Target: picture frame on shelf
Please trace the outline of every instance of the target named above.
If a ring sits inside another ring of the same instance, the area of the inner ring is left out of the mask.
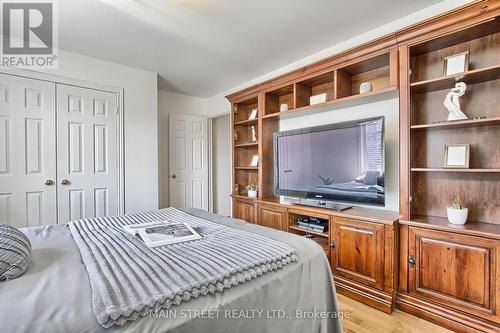
[[[252,109],[249,115],[248,121],[249,120],[254,120],[258,117],[257,116],[258,109]]]
[[[444,152],[444,168],[461,168],[465,169],[469,168],[470,150],[470,144],[449,144],[445,145]]]
[[[252,157],[252,159],[250,165],[252,167],[257,167],[259,162],[259,156],[258,154],[254,154]]]
[[[444,62],[444,76],[447,76],[462,73],[468,71],[469,67],[469,51],[456,54],[445,57]]]

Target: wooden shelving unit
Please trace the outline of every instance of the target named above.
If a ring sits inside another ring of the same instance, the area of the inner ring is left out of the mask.
[[[413,172],[441,172],[462,173],[500,173],[500,169],[474,169],[452,168],[411,168],[412,173]]]
[[[357,58],[346,57],[346,61],[323,67],[318,70],[295,76],[290,80],[282,80],[275,84],[266,84],[263,89],[235,100],[231,100],[233,109],[233,174],[233,190],[237,188],[237,194],[245,194],[244,186],[249,183],[257,183],[259,187],[259,198],[274,198],[274,155],[272,134],[279,130],[279,123],[280,119],[305,115],[394,97],[398,91],[397,68],[397,49],[393,47],[380,50],[376,54]],[[310,96],[327,93],[326,102],[310,105]],[[360,94],[359,87],[362,82],[372,82],[372,91]],[[259,154],[259,167],[250,167],[250,162],[254,154]],[[257,133],[257,141],[252,141],[251,129],[253,125]],[[258,108],[257,119],[249,119],[251,112]],[[287,104],[287,111],[279,111],[282,104]]]
[[[250,119],[252,120],[248,119],[250,120],[246,120],[235,122],[235,125],[253,125],[257,124],[257,119]]]
[[[307,217],[311,216],[325,220],[329,223],[329,215],[306,211],[302,211],[292,209],[288,211],[288,231],[300,235],[309,235],[313,236],[311,239],[316,242],[322,247],[329,258],[331,254],[330,249],[330,234],[329,230],[322,232],[308,229],[300,227],[296,223],[297,218],[302,217]]]
[[[358,94],[341,98],[331,100],[326,102],[313,105],[309,105],[281,112],[271,113],[263,116],[263,119],[276,118],[280,118],[280,119],[304,116],[305,115],[323,111],[328,108],[329,110],[341,107],[349,107],[355,105],[377,101],[379,100],[393,97],[392,93],[397,92],[397,87],[388,87],[382,89],[362,94]]]
[[[442,122],[430,124],[414,125],[411,126],[412,131],[413,130],[438,129],[457,128],[481,126],[500,125],[500,117],[490,117],[492,118],[473,119],[456,121]]]
[[[482,18],[470,14],[455,17],[452,24],[439,27],[428,26],[416,28],[410,34],[426,30],[417,37],[413,36],[399,46],[400,62],[400,193],[398,306],[407,311],[435,321],[459,332],[478,331],[497,332],[500,322],[500,268],[498,259],[500,255],[500,37],[500,11],[495,11]],[[463,82],[468,86],[460,101],[461,109],[470,119],[446,122],[448,111],[443,104],[445,97],[457,82]],[[444,168],[444,147],[448,144],[470,144],[469,168]],[[444,77],[445,57],[469,51],[468,71]],[[451,206],[455,195],[459,195],[468,211],[467,222],[463,225],[449,224],[446,207]],[[500,3],[484,1],[477,13]]]
[[[329,237],[328,232],[319,232],[312,230],[294,226],[289,226],[289,229],[307,234],[316,235],[316,236],[328,238]]]
[[[410,84],[413,93],[422,93],[436,91],[446,89],[450,89],[457,82],[464,82],[468,85],[500,79],[500,64],[483,68],[480,68],[462,73],[448,76],[421,81]]]
[[[233,144],[233,194],[236,195],[246,196],[246,192],[245,185],[250,183],[259,184],[259,167],[254,167],[250,166],[251,161],[253,156],[259,154],[259,142],[258,138],[259,126],[259,101],[256,95],[232,104]],[[253,127],[257,137],[257,141],[253,141],[252,128]],[[254,119],[250,119],[251,113],[257,110],[257,114]]]
[[[408,214],[410,222],[414,216],[425,217],[446,218],[446,210],[456,193],[462,197],[466,206],[470,208],[469,219],[476,222],[498,224],[500,233],[500,212],[496,199],[500,191],[500,120],[500,24],[497,19],[466,29],[409,47],[409,66],[411,71],[409,87],[409,108],[408,112],[410,116],[408,148],[410,164],[408,190],[410,201]],[[471,119],[460,121],[445,122],[448,112],[442,104],[446,95],[456,82],[466,82],[467,90],[460,100],[463,112]],[[444,148],[446,144],[471,144],[470,169],[455,169],[443,168]],[[469,50],[469,70],[463,73],[442,77],[444,57]]]
[[[500,0],[482,0],[379,39],[227,96],[233,107],[233,134],[238,133],[233,145],[233,181],[239,185],[233,197],[233,217],[299,235],[313,234],[294,224],[293,214],[330,217],[329,233],[316,233],[312,239],[320,244],[329,256],[337,291],[389,313],[396,307],[460,332],[482,331],[497,332],[500,319],[500,149]],[[280,120],[386,99],[399,95],[400,110],[399,177],[400,211],[388,216],[378,210],[355,208],[341,212],[283,203],[274,194],[273,132],[279,131]],[[444,145],[465,143],[471,146],[470,169],[443,169]],[[448,113],[443,104],[446,94],[460,80],[468,85],[465,95],[460,99],[462,109],[470,120],[447,122]],[[464,226],[456,226],[448,223],[446,210],[457,193],[469,210],[469,219]],[[443,76],[444,57],[469,51],[469,67],[465,73]],[[260,190],[256,199],[247,198],[244,184],[258,182]],[[310,105],[310,96],[326,92],[327,98],[325,103]],[[372,82],[373,91],[363,94],[359,93],[360,82]],[[260,159],[258,168],[248,168],[250,157],[257,153]],[[250,143],[249,129],[253,126],[257,132],[257,142]],[[249,121],[249,112],[258,107],[258,119]],[[280,112],[280,104],[287,104],[287,111]]]
[[[246,142],[242,143],[236,144],[233,146],[237,148],[240,147],[251,147],[258,146],[258,142]]]

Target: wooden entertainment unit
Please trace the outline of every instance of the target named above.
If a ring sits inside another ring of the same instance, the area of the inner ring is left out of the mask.
[[[478,1],[452,12],[427,21],[228,96],[232,104],[233,136],[233,216],[254,223],[301,235],[310,233],[323,248],[330,261],[338,292],[390,313],[396,307],[460,332],[500,332],[500,1]],[[400,138],[400,212],[396,213],[376,209],[354,208],[342,212],[281,202],[274,192],[273,132],[278,131],[280,119],[311,114],[389,98],[399,96]],[[445,95],[457,82],[466,82],[468,91],[461,97],[462,109],[470,120],[445,122],[447,111],[442,105]],[[443,168],[443,145],[465,143],[471,146],[470,168],[456,169]],[[456,193],[460,195],[469,209],[468,222],[462,226],[448,224],[446,210]],[[443,76],[444,57],[465,51],[469,51],[469,68],[465,73]],[[313,232],[301,229],[293,223],[299,216],[311,216],[329,220],[329,232]],[[259,184],[258,198],[248,198],[244,185],[252,183]],[[326,102],[309,106],[309,96],[327,92]],[[369,80],[374,88],[371,92],[359,94],[359,84]],[[254,154],[259,156],[258,166],[249,166]],[[248,119],[253,109],[258,109],[256,119]],[[280,104],[287,104],[287,111],[280,111]],[[253,142],[252,125],[257,139]]]

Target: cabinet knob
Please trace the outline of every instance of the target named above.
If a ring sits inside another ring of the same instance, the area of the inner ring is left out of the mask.
[[[171,178],[175,179],[177,176],[174,174],[172,174]]]
[[[411,267],[415,267],[415,259],[413,255],[410,255],[409,258],[409,263]]]
[[[54,184],[54,181],[49,179],[50,180],[46,180],[44,184],[48,186],[50,186]]]
[[[61,182],[62,185],[70,185],[70,181],[66,179],[63,179]]]

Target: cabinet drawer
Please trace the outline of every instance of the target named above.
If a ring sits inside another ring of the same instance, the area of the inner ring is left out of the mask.
[[[409,230],[409,292],[425,298],[480,317],[499,322],[499,313],[498,300],[500,296],[500,290],[496,284],[499,273],[499,241],[473,236],[461,235],[412,227]]]
[[[330,225],[331,227],[331,238],[334,242],[335,247],[331,256],[331,264],[334,273],[350,279],[378,289],[383,289],[384,265],[384,225],[354,220],[332,217]]]

